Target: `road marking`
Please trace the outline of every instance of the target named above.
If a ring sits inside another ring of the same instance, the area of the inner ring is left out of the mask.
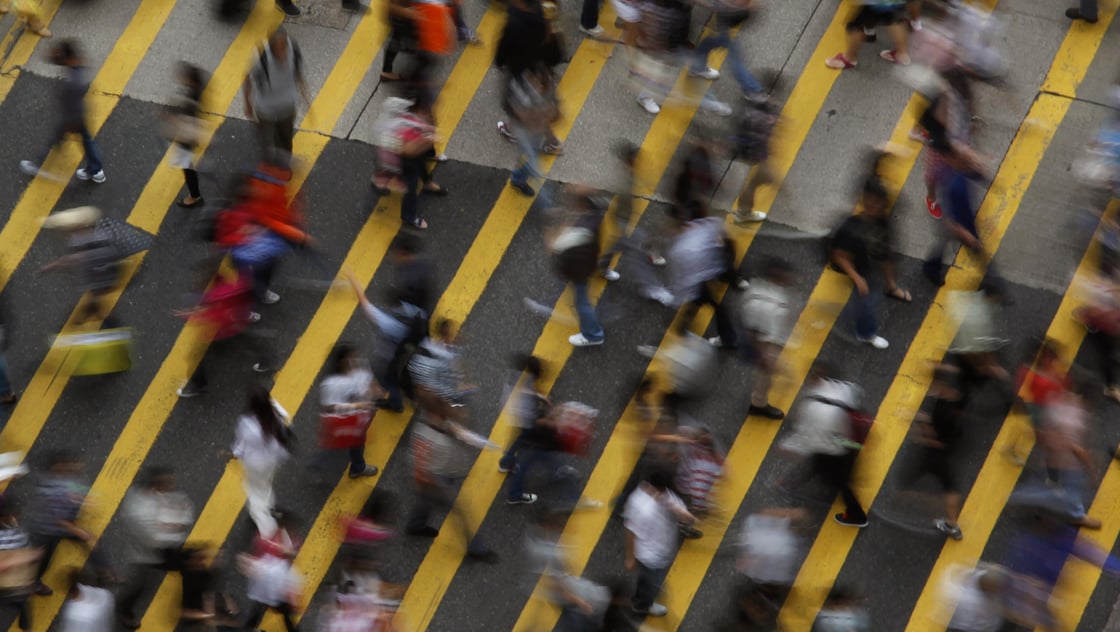
[[[148,51],[175,4],[175,0],[143,0],[93,80],[86,99],[87,111],[86,118],[90,133],[96,136],[116,106],[125,87],[144,57],[139,51]],[[62,176],[65,180],[60,182],[44,177],[35,177],[24,191],[0,233],[0,291],[6,286],[18,264],[30,248],[41,228],[41,220],[54,208],[79,164],[81,156],[72,142],[63,142],[51,151],[41,168],[47,172]],[[22,55],[25,40],[21,40],[12,56]],[[107,165],[111,178],[113,165]],[[42,142],[47,143],[50,138],[43,138]]]
[[[454,67],[437,96],[435,112],[437,116],[437,139],[438,151],[445,151],[459,123],[473,99],[492,64],[500,36],[506,20],[505,12],[501,9],[504,5],[492,4],[485,13],[474,34],[482,41],[482,45],[465,45]]]
[[[1031,425],[1025,415],[1013,410],[1007,416],[967,496],[958,521],[965,535],[962,541],[947,540],[927,579],[909,619],[907,630],[945,630],[952,613],[952,606],[943,590],[942,580],[949,569],[958,564],[968,564],[980,559],[997,522],[1024,469],[1004,457],[1003,450],[1015,441],[1017,449],[1029,454],[1034,444],[1034,433],[1023,431]],[[1081,260],[1045,336],[1057,342],[1061,350],[1063,361],[1072,366],[1085,335],[1085,329],[1073,317],[1073,310],[1085,303],[1083,283],[1092,276],[1096,259],[1094,249],[1089,247]],[[1075,612],[1077,620],[1091,596],[1095,582],[1087,583],[1082,576],[1068,587],[1086,591],[1081,607],[1071,611],[1071,604],[1065,598],[1058,614],[1060,620],[1070,619]],[[1120,204],[1114,201],[1106,213],[1114,217]],[[1076,629],[1076,620],[1069,620],[1070,625],[1057,628],[1065,630]],[[1071,566],[1066,579],[1073,578],[1073,568],[1090,565],[1078,564]],[[1068,599],[1076,601],[1080,593],[1068,592]],[[1096,499],[1103,499],[1099,490]],[[1024,385],[1019,394],[1027,392]],[[1094,505],[1092,514],[1100,507]],[[1112,541],[1106,537],[1101,542]]]
[[[4,101],[13,87],[24,65],[28,63],[37,46],[43,39],[20,26],[20,21],[16,19],[3,39],[0,43],[0,55],[6,54],[11,48],[11,53],[0,59],[0,89],[0,104]],[[44,23],[49,25],[60,8],[62,0],[47,0],[40,5],[40,16]],[[14,39],[17,35],[17,31],[22,33],[18,41]]]

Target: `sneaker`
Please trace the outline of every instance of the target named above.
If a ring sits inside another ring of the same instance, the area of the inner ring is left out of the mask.
[[[652,97],[642,97],[637,100],[639,104],[648,114],[655,115],[661,111],[661,108]]]
[[[434,161],[441,163],[446,162],[450,159],[446,153],[441,153],[434,157]]]
[[[921,19],[913,19],[909,21],[910,27],[913,32],[921,32],[923,29],[923,25]]]
[[[256,323],[260,322],[261,318],[260,313],[256,312],[250,312],[248,316],[248,321],[251,323]]]
[[[516,143],[516,136],[509,129],[507,125],[504,121],[499,121],[497,124],[497,130],[500,136],[512,143]]]
[[[595,341],[590,340],[581,333],[576,333],[569,337],[569,341],[573,346],[578,347],[598,346],[603,344],[604,339],[602,339]]]
[[[644,611],[635,608],[631,610],[636,614],[642,616],[647,616],[660,617],[665,616],[668,612],[667,607],[662,604],[655,603],[651,605],[648,611]]]
[[[761,406],[756,406],[752,404],[749,408],[749,415],[754,416],[758,416],[773,420],[779,420],[784,418],[784,412],[776,407],[771,405]]]
[[[1090,24],[1094,24],[1098,21],[1095,19],[1091,20],[1085,19],[1077,8],[1070,8],[1065,11],[1065,16],[1070,19],[1075,20],[1082,20]]]
[[[205,388],[193,386],[188,383],[176,390],[177,396],[181,398],[191,398],[199,396],[205,392]]]
[[[770,97],[767,93],[761,91],[757,92],[744,94],[744,99],[749,102],[755,104],[764,104],[768,102]]]
[[[857,336],[857,340],[862,343],[868,344],[876,349],[881,350],[887,349],[889,345],[889,342],[881,336],[876,335],[870,338],[861,338]]]
[[[580,31],[589,37],[594,38],[602,38],[605,34],[605,30],[601,26],[597,25],[591,28],[587,28],[581,25],[579,28]]]
[[[256,373],[268,373],[273,370],[267,365],[263,363],[258,362],[253,364],[251,368]]]
[[[640,293],[642,297],[652,300],[666,307],[669,307],[673,305],[675,297],[667,288],[661,286],[650,289],[644,290]]]
[[[374,476],[378,474],[379,470],[376,466],[367,466],[362,470],[358,472],[349,471],[349,478],[354,479],[364,477],[370,477]]]
[[[694,527],[686,525],[679,525],[679,532],[682,537],[688,539],[698,539],[704,536],[702,532]]]
[[[708,343],[716,348],[725,349],[731,348],[731,346],[725,344],[720,336],[714,336],[707,339]]]
[[[510,186],[520,193],[528,197],[533,197],[536,192],[527,182],[516,182],[510,179]]]
[[[276,6],[287,15],[292,17],[301,15],[299,8],[295,6],[292,0],[276,0]]]
[[[499,462],[498,469],[499,473],[503,473],[504,474],[512,472],[516,466],[510,466],[503,463]]]
[[[510,505],[525,504],[532,504],[536,502],[538,498],[537,494],[528,493],[524,493],[517,497],[508,498],[506,502]]]
[[[723,117],[730,116],[733,112],[731,107],[726,103],[719,101],[715,101],[702,106],[702,109],[709,113]]]
[[[19,164],[21,171],[28,175],[35,176],[39,174],[39,167],[33,162],[29,160],[21,160]]]
[[[943,211],[936,199],[927,197],[925,200],[928,213],[935,219],[941,219],[943,215]]]
[[[712,67],[707,67],[704,69],[699,71],[690,69],[689,76],[709,80],[717,80],[720,76],[720,72]]]
[[[914,141],[922,143],[927,143],[929,140],[929,136],[927,131],[917,126],[912,128],[908,134],[908,139]]]
[[[615,270],[607,268],[609,269],[605,269],[600,273],[605,280],[613,282],[614,281],[618,281],[622,276]]]
[[[667,260],[663,256],[651,254],[648,258],[651,265],[658,267],[662,267],[667,264]]]
[[[280,299],[280,295],[268,289],[265,293],[262,299],[262,302],[267,305],[272,305],[277,303]]]
[[[908,55],[892,49],[892,50],[880,51],[880,58],[891,63],[906,66],[910,64],[910,59]]]
[[[750,285],[749,280],[741,278],[731,285],[734,287],[734,288],[741,291],[749,289]]]
[[[863,528],[868,525],[868,521],[866,517],[859,521],[850,519],[845,513],[834,514],[834,519],[839,525],[859,528]]]
[[[825,65],[830,68],[840,70],[850,69],[856,67],[859,63],[855,60],[848,59],[844,53],[839,53],[825,61]]]
[[[768,213],[764,211],[753,210],[746,213],[736,212],[734,222],[737,224],[756,223],[765,221],[768,217]]]
[[[963,535],[959,525],[950,526],[946,519],[939,519],[935,521],[935,526],[938,531],[955,540],[962,540]]]

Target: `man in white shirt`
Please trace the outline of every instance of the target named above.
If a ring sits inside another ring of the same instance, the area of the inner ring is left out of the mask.
[[[670,488],[672,478],[666,471],[656,470],[630,496],[625,507],[626,553],[625,565],[628,572],[636,572],[637,578],[635,594],[632,599],[632,607],[635,613],[642,615],[663,616],[668,612],[664,605],[655,602],[677,551],[680,524],[691,525],[697,520],[686,508],[683,502]]]

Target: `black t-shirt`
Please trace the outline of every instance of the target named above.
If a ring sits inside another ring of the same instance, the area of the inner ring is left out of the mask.
[[[886,217],[874,218],[859,214],[848,217],[840,226],[832,238],[830,250],[848,252],[851,256],[853,265],[860,276],[866,277],[871,271],[873,261],[880,262],[889,260],[893,247],[889,221]]]
[[[955,446],[960,436],[959,418],[961,413],[961,400],[952,400],[945,398],[935,398],[930,414],[929,427],[933,432],[934,438],[942,444],[944,452],[950,452]]]

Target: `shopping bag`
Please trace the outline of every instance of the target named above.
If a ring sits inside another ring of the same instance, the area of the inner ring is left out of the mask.
[[[320,418],[320,433],[319,437],[320,445],[323,449],[348,449],[364,445],[367,431],[372,419],[371,414],[367,411],[354,411],[343,414],[322,414]]]
[[[61,335],[55,341],[55,346],[70,348],[72,354],[77,354],[77,360],[71,375],[83,376],[88,375],[98,375],[128,371],[131,367],[132,330],[128,328],[120,328],[88,333]]]

